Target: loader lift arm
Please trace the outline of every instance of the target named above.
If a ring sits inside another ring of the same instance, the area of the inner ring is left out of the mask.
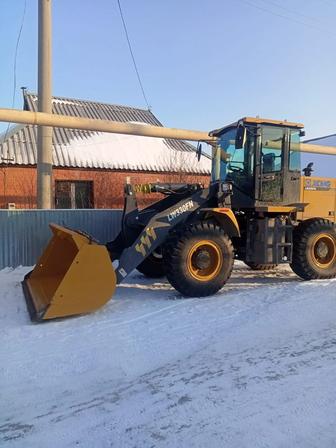
[[[197,218],[205,207],[214,202],[219,190],[219,183],[214,183],[208,188],[201,188],[201,184],[182,184],[170,185],[156,184],[151,191],[166,191],[168,196],[139,212],[137,208],[134,192],[131,185],[126,184],[125,191],[125,203],[121,231],[114,241],[107,243],[107,248],[111,255],[112,260],[119,259],[119,264],[116,270],[117,284],[124,280],[130,272],[143,262],[145,258],[162,245],[171,231],[193,218]],[[173,188],[175,194],[171,194]]]

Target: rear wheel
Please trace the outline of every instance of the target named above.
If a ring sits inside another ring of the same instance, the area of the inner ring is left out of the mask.
[[[298,275],[305,280],[318,279],[324,279],[336,277],[336,231],[335,227],[330,221],[323,219],[312,219],[301,224],[295,229],[294,234],[293,260],[291,264],[292,270]]]
[[[201,297],[214,294],[221,289],[229,278],[233,267],[234,256],[232,243],[230,239],[221,228],[211,223],[204,222],[192,225],[171,236],[165,245],[164,256],[167,277],[172,286],[184,296],[194,297],[196,296]]]
[[[259,271],[272,270],[274,269],[279,265],[275,264],[259,264],[251,262],[245,262],[247,261],[243,262],[253,270]]]
[[[165,268],[163,260],[162,252],[161,248],[158,248],[149,255],[137,268],[138,271],[144,275],[149,278],[160,278],[165,276]]]

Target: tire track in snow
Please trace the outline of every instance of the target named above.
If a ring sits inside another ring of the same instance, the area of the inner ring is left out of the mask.
[[[217,411],[223,406],[222,412],[232,412],[234,402],[238,416],[230,423],[237,426],[241,418],[253,420],[258,411],[249,415],[244,407],[246,393],[250,392],[249,400],[265,400],[262,395],[266,383],[272,384],[265,388],[269,391],[276,384],[281,388],[293,377],[301,378],[307,373],[322,369],[332,371],[336,356],[336,329],[329,328],[311,338],[298,333],[291,344],[279,345],[273,340],[269,347],[255,347],[253,352],[249,349],[236,352],[226,352],[218,342],[205,346],[183,359],[162,366],[135,379],[117,384],[113,381],[104,383],[104,393],[94,394],[87,400],[80,400],[78,396],[72,396],[69,405],[50,408],[45,415],[38,415],[28,422],[17,424],[24,428],[31,428],[20,437],[28,436],[37,419],[40,429],[47,428],[57,431],[57,425],[61,426],[68,421],[75,425],[76,420],[85,415],[93,422],[89,429],[99,433],[108,423],[125,447],[133,446],[129,437],[131,433],[138,446],[148,447],[148,435],[153,439],[157,438],[164,442],[172,437],[183,434],[191,442],[201,436],[206,427],[220,434],[221,416]],[[317,403],[307,406],[300,403],[300,413],[313,413]],[[6,441],[16,439],[17,430],[14,423],[10,423],[13,427],[12,438],[6,434]],[[98,409],[105,417],[100,421],[93,421]],[[131,416],[128,409],[133,409]],[[192,413],[193,419],[187,416]],[[205,418],[203,410],[207,410]],[[259,446],[257,442],[251,446]],[[187,407],[188,411],[181,408]]]

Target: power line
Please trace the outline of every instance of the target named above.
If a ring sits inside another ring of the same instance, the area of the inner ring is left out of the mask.
[[[329,31],[325,29],[319,27],[302,21],[283,14],[274,11],[270,9],[265,8],[250,1],[246,0],[239,0],[239,1],[244,3],[255,8],[273,15],[299,24],[317,30],[326,34],[328,34],[333,37],[336,37],[336,34]]]
[[[130,53],[133,63],[134,67],[137,77],[145,102],[147,106],[148,110],[150,110],[150,106],[146,96],[144,88],[142,83],[137,65],[135,59],[131,44],[128,33],[127,27],[124,18],[120,2],[120,0],[117,0],[119,11],[126,37]]]
[[[313,22],[317,22],[316,21],[324,25],[327,23],[323,21],[318,18],[307,15],[297,11],[290,8],[285,7],[277,2],[270,0],[260,0],[264,3],[269,4],[267,5],[272,5],[289,13],[289,14],[293,14],[297,16],[299,16],[305,19],[309,20]],[[307,24],[308,26],[310,25],[308,24]]]
[[[13,109],[15,105],[15,101],[17,82],[17,58],[20,41],[25,19],[26,12],[27,0],[25,0],[20,26],[16,42],[14,57],[13,72],[13,86],[12,105],[12,109]],[[7,137],[8,133],[11,123],[8,123],[7,127],[2,144],[4,143]],[[1,159],[6,160],[4,157]],[[8,158],[8,152],[7,154],[7,160]]]

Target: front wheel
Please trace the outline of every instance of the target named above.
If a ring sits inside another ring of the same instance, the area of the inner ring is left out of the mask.
[[[305,280],[318,279],[326,279],[336,277],[336,233],[335,226],[329,221],[325,219],[312,219],[301,224],[294,230],[293,259],[291,266],[292,270],[298,275]]]
[[[193,297],[202,297],[214,294],[221,289],[229,278],[233,267],[234,255],[233,246],[231,240],[220,227],[211,223],[203,222],[185,228],[170,237],[165,246],[164,255],[164,262],[166,269],[167,278],[171,285],[184,296]]]

